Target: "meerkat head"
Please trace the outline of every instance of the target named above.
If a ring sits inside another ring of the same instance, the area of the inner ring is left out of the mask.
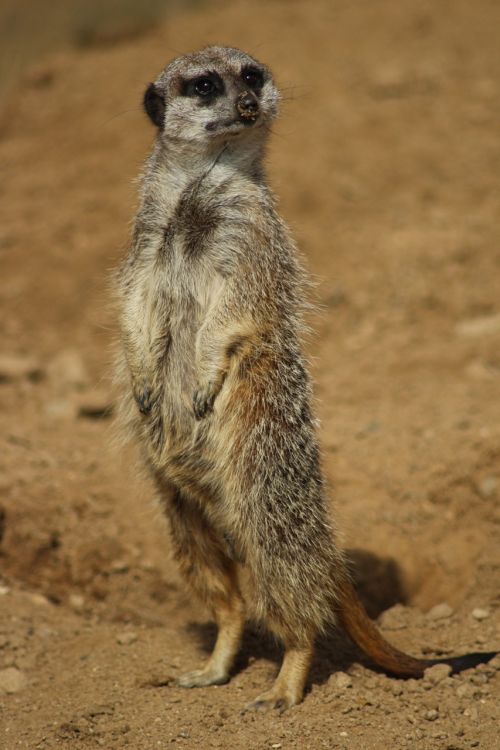
[[[154,83],[149,84],[144,96],[144,107],[151,120],[158,128],[161,137],[201,142],[241,137],[261,129],[277,115],[279,95],[268,68],[240,50],[233,48],[212,46],[195,53],[176,58],[167,66]]]

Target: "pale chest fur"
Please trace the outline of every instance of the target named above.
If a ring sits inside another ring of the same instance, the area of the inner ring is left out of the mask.
[[[127,364],[131,374],[134,394],[141,411],[161,412],[163,424],[168,424],[177,436],[188,436],[193,430],[192,398],[196,383],[196,353],[198,336],[211,308],[216,305],[229,277],[238,270],[238,245],[234,225],[244,226],[244,220],[238,218],[241,212],[238,191],[224,170],[220,170],[209,180],[168,180],[163,176],[150,181],[150,193],[137,216],[135,241],[121,275],[122,299],[122,326]],[[162,440],[168,441],[168,435],[162,434]]]

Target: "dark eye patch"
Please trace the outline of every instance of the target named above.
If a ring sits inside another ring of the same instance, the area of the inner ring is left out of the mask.
[[[260,91],[264,84],[264,75],[262,71],[258,68],[254,66],[245,66],[241,72],[241,78],[249,87],[255,91]]]
[[[207,72],[206,74],[183,80],[181,87],[181,95],[191,97],[198,98],[201,103],[211,103],[217,97],[224,93],[224,84],[220,76],[214,72]]]

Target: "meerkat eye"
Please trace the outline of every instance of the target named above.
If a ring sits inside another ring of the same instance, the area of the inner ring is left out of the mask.
[[[194,89],[196,93],[200,96],[209,96],[215,93],[216,88],[214,84],[210,79],[206,78],[201,78],[196,81],[194,85]]]
[[[184,82],[181,92],[184,96],[199,97],[206,100],[211,100],[223,92],[224,88],[224,85],[221,78],[216,73],[209,73],[209,74],[201,76],[184,81]]]
[[[264,76],[262,72],[258,68],[252,67],[247,67],[242,70],[241,76],[242,80],[250,86],[254,90],[262,88],[264,81]]]

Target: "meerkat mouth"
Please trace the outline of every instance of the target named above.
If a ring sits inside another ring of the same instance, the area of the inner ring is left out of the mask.
[[[254,126],[258,127],[257,122],[259,118],[257,117],[243,119],[239,117],[237,118],[233,118],[229,120],[211,121],[205,125],[205,129],[210,132],[218,132],[223,131],[236,134],[250,127]]]

